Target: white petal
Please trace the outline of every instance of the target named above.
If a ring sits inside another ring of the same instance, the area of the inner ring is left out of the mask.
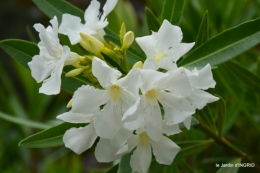
[[[70,51],[70,56],[66,59],[65,64],[66,65],[72,65],[76,63],[77,61],[78,63],[79,55],[77,53],[71,52]]]
[[[145,130],[147,134],[151,139],[155,141],[159,141],[162,135],[162,117],[159,104],[157,103],[158,104],[153,106],[151,105],[147,106],[147,107],[146,111],[144,115],[145,123]]]
[[[138,171],[140,173],[147,173],[149,167],[151,162],[152,156],[151,152],[151,148],[150,144],[147,144],[147,146],[143,146],[142,144],[138,144],[136,149],[131,157],[130,161],[130,165],[131,167],[134,171]]]
[[[93,75],[97,78],[101,86],[105,88],[109,88],[107,87],[112,84],[122,75],[121,72],[110,67],[103,61],[98,58],[94,57],[92,63],[92,71]]]
[[[191,94],[187,99],[195,108],[200,109],[201,109],[208,103],[214,102],[218,100],[219,98],[212,95],[202,90],[198,89],[194,89],[191,93]]]
[[[73,112],[78,113],[92,113],[96,110],[99,109],[100,106],[104,104],[108,101],[108,98],[105,97],[106,91],[102,90],[96,89],[94,87],[87,85],[85,85],[81,87],[74,93],[73,97],[72,108]]]
[[[195,44],[195,42],[191,43],[182,43],[180,44],[180,48],[179,57],[181,57],[189,51],[190,51]]]
[[[130,137],[132,133],[132,131],[130,131],[123,127],[122,126],[116,135],[115,138],[111,139],[110,141],[111,145],[112,145],[117,148],[121,148],[124,144],[126,144],[127,141]]]
[[[140,116],[143,114],[139,114],[141,115],[135,120],[130,122],[126,122],[122,125],[127,129],[132,131],[135,130],[136,130],[145,126],[145,122],[143,116]]]
[[[135,39],[138,44],[144,52],[146,55],[148,60],[149,59],[154,59],[155,53],[155,41],[156,41],[154,37],[152,36],[146,36],[142,37],[139,37]]]
[[[178,124],[172,125],[171,126],[167,125],[165,120],[163,120],[163,133],[164,133],[169,136],[170,135],[178,134],[178,133],[182,132],[180,129]]]
[[[66,132],[63,137],[63,140],[66,147],[69,148],[75,152],[75,153],[80,154],[91,147],[95,141],[97,137],[96,133],[95,132],[93,124],[90,124],[85,127],[76,128],[72,128],[66,131]]]
[[[172,25],[172,24],[168,22],[170,21],[164,20],[159,30],[157,35],[157,39],[158,39],[156,44],[159,50],[169,49],[172,45],[176,44],[180,44],[183,36],[180,27]]]
[[[103,8],[103,13],[100,20],[102,21],[105,20],[105,19],[110,12],[114,9],[116,5],[118,0],[107,0],[107,1]]]
[[[35,55],[32,60],[32,61],[28,63],[28,67],[29,66],[31,70],[31,74],[33,77],[38,83],[42,81],[47,78],[47,77],[51,75],[51,73],[54,69],[56,67],[50,66],[48,64],[48,60],[41,55]]]
[[[92,122],[93,116],[95,115],[91,114],[78,113],[74,113],[70,111],[71,112],[67,112],[57,116],[56,118],[62,120],[66,122],[75,123],[88,123]]]
[[[190,129],[190,128],[192,116],[190,116],[186,118],[183,122],[185,126],[189,131]]]
[[[122,113],[120,105],[114,105],[113,103],[109,102],[104,106],[104,107],[101,115],[96,118],[94,122],[96,131],[99,136],[103,138],[109,139],[113,139],[114,138],[121,127],[121,123]]]
[[[147,57],[145,61],[144,60],[143,69],[148,69],[155,70],[159,69],[158,63],[153,59],[151,59]]]
[[[50,77],[49,78],[44,80],[42,86],[39,91],[41,93],[45,93],[43,94],[49,95],[58,94],[60,92],[61,82],[61,75],[64,65],[64,63],[67,57],[69,57],[69,55],[70,51],[68,47],[64,47],[62,54],[62,58],[56,65],[55,63],[55,68]]]
[[[161,140],[158,142],[150,141],[153,149],[153,152],[155,156],[157,162],[161,164],[163,164],[170,165],[173,161],[178,152],[179,152],[180,148],[179,146],[178,146],[172,141],[168,138],[164,136],[162,136]]]
[[[141,71],[140,69],[140,73],[141,79],[140,88],[143,94],[144,93],[145,93],[151,89],[156,89],[165,78],[168,77],[168,74],[163,73],[155,71],[156,70],[150,70],[142,69]]]
[[[122,122],[131,121],[136,120],[139,116],[141,110],[142,112],[143,107],[142,109],[141,103],[141,99],[139,96],[136,100],[136,101],[123,115]]]
[[[194,108],[184,97],[176,96],[170,93],[166,92],[160,92],[162,96],[162,100],[161,98],[159,101],[162,105],[164,109],[165,118],[167,126],[168,125],[172,125],[177,124],[184,121],[185,119],[195,113],[195,109]]]
[[[56,16],[54,16],[53,19],[50,20],[51,25],[52,23],[52,28],[55,35],[58,35],[58,21]]]
[[[169,58],[166,57],[162,59],[158,62],[158,66],[163,69],[168,70],[176,70],[177,69],[177,65],[175,63],[171,62],[173,61]]]
[[[128,140],[127,144],[122,147],[117,151],[117,155],[123,155],[130,152],[130,150],[131,152],[136,145],[137,147],[138,141],[138,136],[136,135],[131,135],[131,136]]]
[[[96,147],[95,150],[95,156],[98,162],[111,162],[120,158],[120,156],[116,155],[116,153],[118,149],[116,147],[112,146],[109,140],[107,139],[100,138],[99,142],[98,142]]]
[[[202,89],[204,90],[210,88],[214,88],[216,83],[213,78],[212,71],[211,72],[211,67],[208,63],[203,69],[199,70],[197,76],[196,73],[196,68],[194,74],[195,75],[191,75],[190,74],[189,79],[191,82],[192,86],[193,86],[198,89]]]
[[[171,91],[171,93],[175,94],[176,95],[180,95],[185,97],[189,95],[190,95],[191,89],[190,82],[188,76],[187,76],[185,71],[184,68],[179,68],[177,69],[169,72],[169,77],[165,79],[165,80],[160,83],[160,88]]]
[[[100,3],[98,1],[94,0],[92,0],[90,4],[86,10],[85,11],[84,18],[86,23],[90,21],[98,21],[98,17],[100,12],[99,11],[100,7]]]
[[[59,33],[66,35],[68,34],[67,31],[67,29],[76,30],[78,31],[80,27],[79,27],[81,23],[81,19],[79,17],[69,14],[64,14],[62,15],[62,19],[59,29]]]
[[[135,95],[138,95],[139,86],[140,78],[139,80],[139,75],[140,69],[131,69],[126,76],[118,80],[117,83],[118,84]]]

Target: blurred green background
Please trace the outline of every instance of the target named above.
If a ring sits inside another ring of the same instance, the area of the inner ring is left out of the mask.
[[[31,149],[22,147],[18,147],[18,143],[24,138],[41,130],[59,123],[55,117],[59,114],[68,111],[66,105],[72,96],[70,94],[63,92],[56,96],[46,96],[37,92],[41,84],[37,84],[28,71],[14,61],[0,48],[0,119],[1,123],[0,127],[0,172],[7,173],[25,172],[32,173],[53,173],[60,172],[79,173],[84,172],[88,173],[97,172],[103,172],[110,167],[113,163],[103,164],[97,163],[93,155],[94,147],[83,154],[79,156],[64,147],[60,147],[45,149]],[[225,137],[241,150],[249,154],[256,161],[260,164],[260,99],[259,94],[255,93],[250,87],[246,86],[241,78],[230,71],[227,64],[221,64],[218,68],[213,70],[215,80],[217,81],[217,86],[211,93],[217,94],[225,99],[227,106],[227,112],[225,132]],[[211,37],[227,29],[254,18],[260,17],[260,0],[186,0],[186,4],[180,26],[183,32],[183,42],[195,42],[200,24],[207,9],[209,13],[209,33]],[[33,24],[37,23],[41,23],[47,27],[49,20],[30,0],[10,0],[1,2],[0,11],[0,40],[14,38],[28,40],[38,43],[38,34],[34,31]],[[125,21],[127,30],[133,30],[136,36],[141,36],[148,35],[149,32],[145,24],[144,7],[147,6],[159,17],[162,10],[163,1],[153,0],[137,0],[127,1],[119,0],[118,6],[109,16],[109,28],[118,33],[122,21]],[[184,160],[177,163],[180,172],[216,172],[215,162],[224,163],[234,159],[235,155],[221,146],[214,144],[201,153],[193,155]],[[236,61],[255,74],[260,75],[260,44],[235,59]],[[203,140],[209,138],[195,127],[188,131],[186,130],[178,136],[175,137],[175,141],[196,140]],[[83,10],[89,5],[90,0],[71,0],[69,1]],[[240,168],[238,172],[255,172],[250,168]],[[29,120],[33,122],[26,123],[22,120]],[[214,103],[207,107],[215,107]],[[211,114],[217,118],[216,112]],[[201,112],[197,112],[196,116],[200,115]]]

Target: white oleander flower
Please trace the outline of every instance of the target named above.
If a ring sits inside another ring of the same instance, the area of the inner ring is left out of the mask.
[[[59,43],[58,34],[58,22],[56,16],[49,22],[53,25],[46,28],[40,24],[35,24],[34,27],[39,33],[40,41],[38,45],[40,51],[39,55],[35,55],[32,60],[28,64],[31,70],[31,73],[33,77],[38,83],[43,81],[42,87],[41,87],[39,92],[49,95],[56,94],[60,93],[61,79],[61,74],[64,66],[74,64],[78,59],[78,55],[70,51],[69,47],[63,46]]]
[[[131,166],[134,171],[138,171],[140,173],[147,173],[149,167],[152,159],[152,151],[157,161],[157,162],[161,164],[163,164],[170,165],[173,161],[176,155],[179,151],[180,149],[181,148],[168,138],[164,136],[161,137],[159,141],[153,141],[147,134],[142,127],[136,131],[136,135],[132,135],[128,140],[127,144],[118,150],[117,154],[120,155],[131,152],[136,146],[135,152],[134,150],[132,157],[131,155],[130,164]],[[178,125],[174,125],[170,127],[169,128],[168,126],[166,131],[172,135],[181,132]]]
[[[139,69],[132,69],[125,77],[118,79],[122,74],[118,71],[110,67],[103,61],[95,57],[94,56],[92,63],[92,74],[96,77],[100,84],[104,89],[95,89],[94,87],[87,85],[81,87],[74,93],[72,105],[72,111],[76,113],[82,113],[80,112],[90,113],[96,110],[102,106],[104,106],[101,115],[96,118],[94,125],[97,133],[100,137],[109,139],[113,139],[121,127],[122,125],[121,121],[123,113],[126,110],[133,104],[134,104],[135,100],[138,95],[139,77]]]
[[[185,69],[186,72],[188,76],[192,89],[191,93],[187,98],[187,99],[193,106],[195,108],[200,110],[201,109],[209,103],[215,102],[215,101],[219,100],[219,98],[212,95],[205,91],[203,90],[206,90],[210,88],[214,88],[216,84],[216,82],[214,81],[212,73],[210,64],[207,64],[205,67],[200,70],[198,70],[195,68],[191,71],[187,69]],[[188,117],[184,122],[184,124],[188,130],[190,127],[191,117]]]
[[[100,10],[100,3],[96,0],[92,0],[90,5],[89,6],[86,10],[84,15],[85,23],[86,24],[81,24],[81,20],[79,17],[68,14],[63,14],[62,17],[62,21],[58,32],[68,36],[72,45],[80,42],[81,40],[80,33],[84,33],[84,34],[93,36],[101,41],[103,41],[103,37],[105,33],[103,29],[104,28],[108,25],[108,22],[106,18],[109,13],[114,9],[117,3],[117,0],[107,0],[107,1],[103,8],[103,13],[100,13],[99,8]]]
[[[190,83],[188,77],[185,72],[184,68],[180,68],[168,74],[146,69],[140,70],[140,87],[142,94],[130,108],[125,112],[123,116],[122,121],[127,129],[135,130],[141,127],[143,122],[145,122],[145,130],[149,137],[154,141],[158,142],[161,138],[163,126],[162,121],[162,116],[160,107],[159,103],[163,106],[164,112],[164,118],[167,125],[172,125],[177,124],[184,121],[188,117],[195,113],[195,108],[187,101],[185,97],[189,96],[191,89]]]
[[[152,32],[152,34],[153,35],[136,38],[136,41],[145,53],[147,57],[144,63],[143,69],[151,69],[156,70],[160,68],[168,70],[172,70],[177,68],[176,63],[179,59],[181,57],[186,53],[193,47],[195,43],[181,43],[182,37],[183,36],[180,27],[176,26],[173,25],[166,20],[164,20],[158,32]]]
[[[92,114],[78,113],[74,113],[71,111],[57,116],[57,118],[70,123],[90,123],[84,127],[74,128],[72,128],[66,131],[63,137],[63,140],[66,147],[69,148],[76,153],[79,154],[83,153],[83,152],[92,147],[94,143],[98,137],[98,135],[95,130],[94,126],[94,122],[96,118],[96,117],[100,115],[102,111],[97,110]],[[119,147],[122,147],[130,136],[131,132],[123,128],[121,128],[117,134],[117,136],[112,140],[101,138],[99,140],[95,149],[95,156],[98,162],[110,162],[118,159],[122,156],[120,155],[116,155],[116,151],[117,152]]]

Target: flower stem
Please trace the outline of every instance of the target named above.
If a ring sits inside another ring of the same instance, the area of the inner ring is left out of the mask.
[[[198,127],[199,131],[200,130],[212,138],[219,144],[223,146],[231,151],[237,155],[241,157],[248,163],[255,163],[255,165],[254,169],[256,169],[259,173],[260,171],[260,166],[254,161],[244,152],[239,149],[227,140],[222,136],[220,136],[215,132],[211,130],[206,126],[202,124],[199,124]]]

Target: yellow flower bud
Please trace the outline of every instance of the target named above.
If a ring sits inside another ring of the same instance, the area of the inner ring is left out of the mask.
[[[139,61],[135,63],[132,68],[138,68],[142,69],[143,67],[143,63],[140,61]]]
[[[125,50],[129,48],[133,42],[134,40],[134,33],[132,31],[128,31],[124,36],[122,49]]]
[[[67,105],[66,107],[68,108],[72,107],[72,100],[73,102],[72,98]]]
[[[69,77],[74,77],[82,73],[85,69],[83,68],[79,68],[72,70],[65,74],[67,75],[64,76]]]

